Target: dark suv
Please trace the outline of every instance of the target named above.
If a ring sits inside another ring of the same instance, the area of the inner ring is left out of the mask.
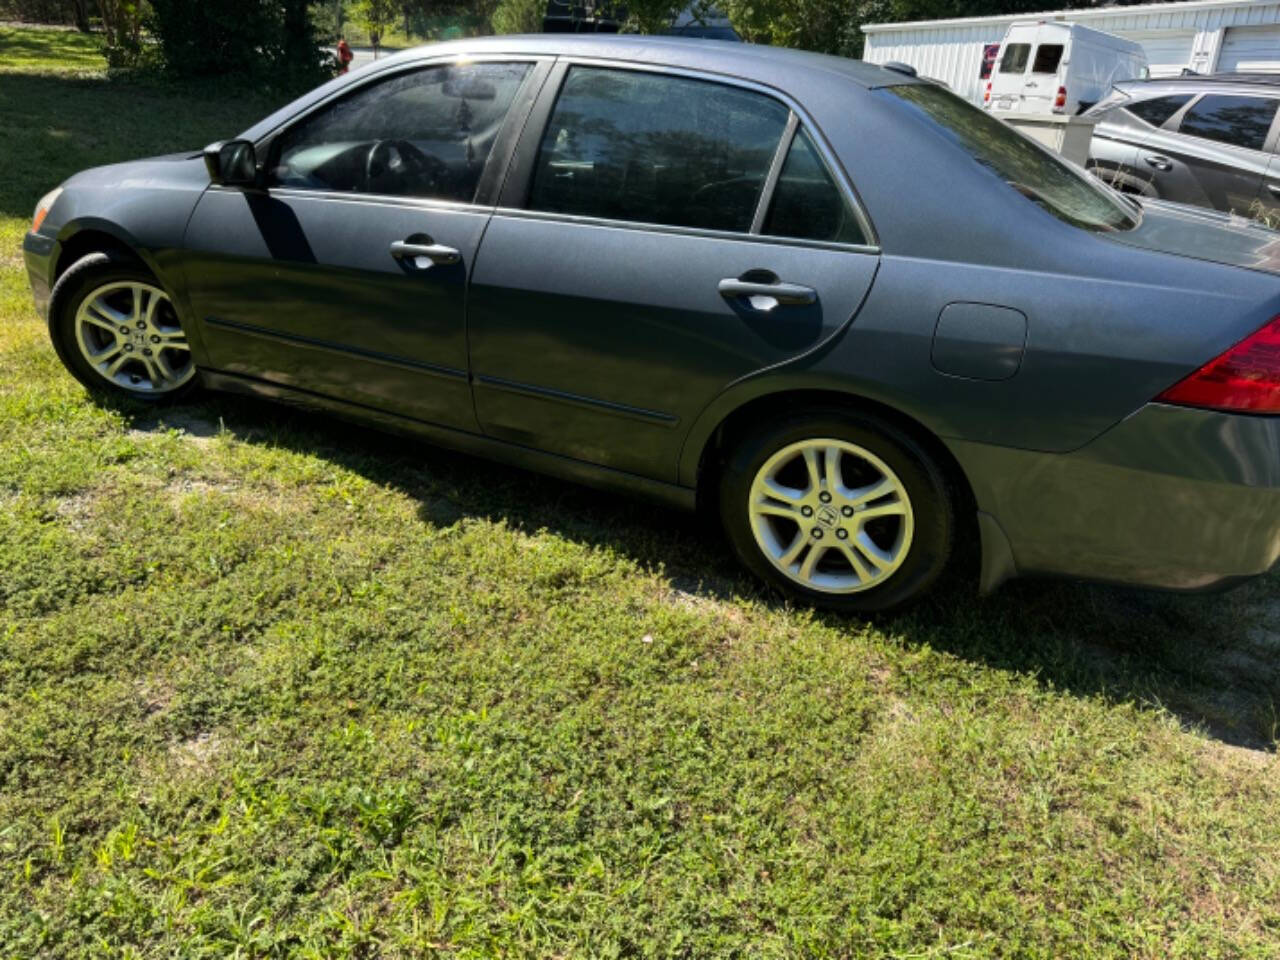
[[[1087,167],[1093,172],[1122,191],[1271,219],[1280,217],[1280,155],[1276,154],[1280,133],[1280,75],[1221,74],[1117,83],[1111,94],[1085,113],[1097,119]]]

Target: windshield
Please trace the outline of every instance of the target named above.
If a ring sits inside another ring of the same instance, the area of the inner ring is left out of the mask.
[[[1137,224],[1137,208],[1123,203],[1119,194],[1035,144],[1002,121],[971,105],[943,88],[930,84],[889,86],[888,91],[920,111],[949,139],[1008,185],[1058,218],[1080,228],[1097,231],[1120,231],[1133,229]]]

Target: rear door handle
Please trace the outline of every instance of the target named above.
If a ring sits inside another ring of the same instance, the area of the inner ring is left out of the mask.
[[[735,278],[726,278],[719,281],[718,292],[727,299],[742,298],[750,298],[754,309],[767,311],[780,304],[795,305],[806,305],[814,303],[817,298],[817,292],[812,288],[797,284],[782,282],[767,283],[746,281]],[[762,298],[758,303],[754,298]]]
[[[390,244],[390,253],[396,260],[425,258],[433,264],[451,264],[459,262],[461,258],[459,250],[445,245],[430,243],[414,243],[406,241],[395,241]]]
[[[1173,166],[1172,162],[1166,157],[1159,155],[1152,154],[1144,156],[1145,162],[1150,166],[1158,170],[1166,172],[1172,170]]]

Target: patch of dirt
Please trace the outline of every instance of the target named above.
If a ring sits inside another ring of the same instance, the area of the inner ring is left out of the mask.
[[[153,684],[145,680],[136,680],[134,685],[143,714],[148,718],[166,713],[170,707],[175,691],[168,683],[159,683]]]
[[[174,745],[169,750],[170,759],[181,769],[203,773],[208,772],[214,760],[221,750],[223,743],[219,736],[212,732],[201,732],[195,736]]]
[[[1208,745],[1215,766],[1241,766],[1247,769],[1250,775],[1256,775],[1256,771],[1272,767],[1280,771],[1280,756],[1267,750],[1217,741]]]
[[[165,490],[175,497],[181,497],[192,494],[208,494],[212,493],[227,494],[233,494],[240,489],[239,484],[229,481],[215,483],[204,479],[184,476],[174,476],[165,485]]]
[[[139,420],[128,432],[130,436],[137,438],[145,437],[158,432],[174,429],[181,431],[187,439],[200,446],[208,445],[222,430],[222,425],[211,420],[193,413],[179,409],[166,411],[154,420]]]
[[[11,249],[5,248],[0,248],[0,269],[18,271],[22,270],[24,266],[24,260],[20,248],[15,247]]]
[[[701,612],[713,612],[728,623],[741,624],[747,620],[742,610],[732,604],[717,599],[722,590],[719,584],[702,582],[694,583],[687,578],[673,577],[670,583],[670,589],[664,592],[662,599],[678,606]]]
[[[61,498],[55,508],[55,512],[73,531],[80,532],[87,526],[92,517],[96,501],[101,499],[101,493],[82,492],[67,497]]]

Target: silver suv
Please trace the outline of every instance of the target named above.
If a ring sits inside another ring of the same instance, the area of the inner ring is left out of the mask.
[[[1221,74],[1118,83],[1109,95],[1084,114],[1097,119],[1087,166],[1093,173],[1122,191],[1269,219],[1280,217],[1280,110],[1280,75]]]

